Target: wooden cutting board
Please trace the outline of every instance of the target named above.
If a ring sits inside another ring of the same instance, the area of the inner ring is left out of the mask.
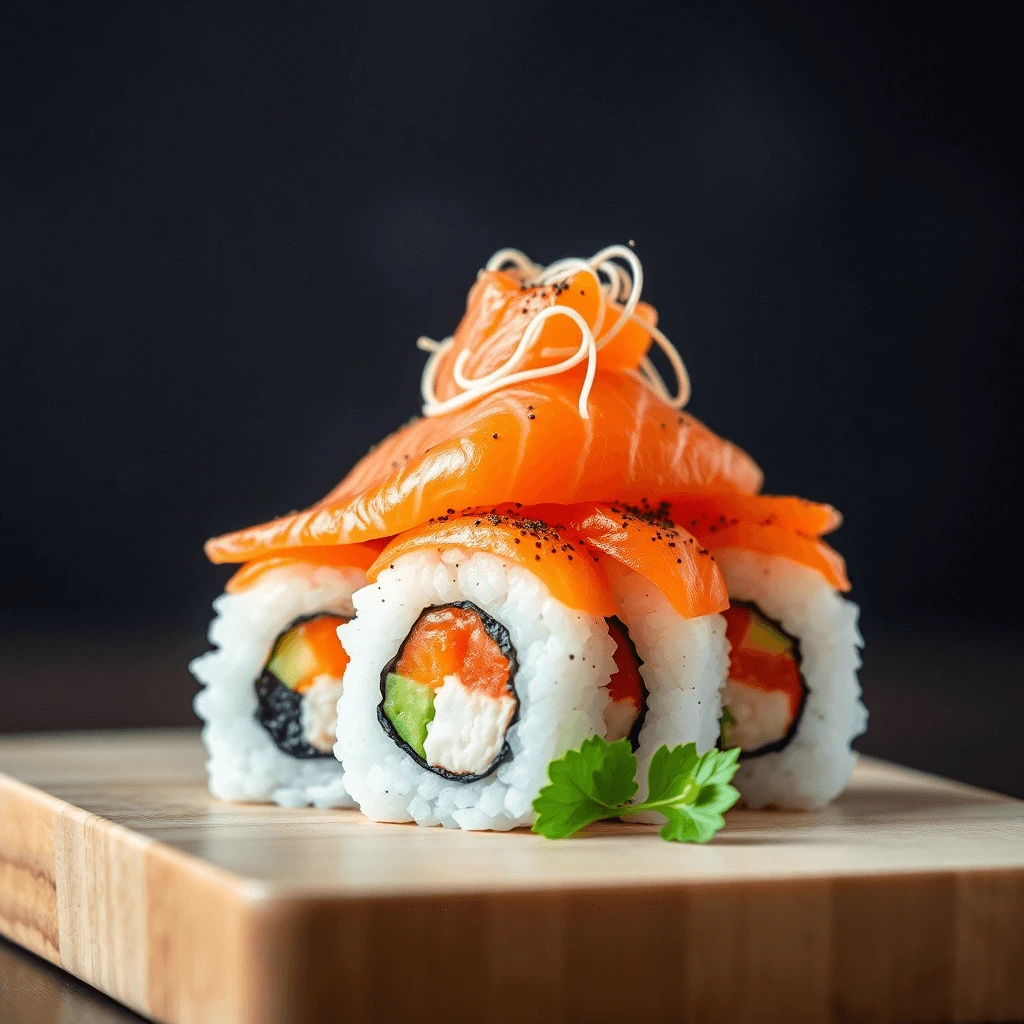
[[[469,833],[370,823],[356,813],[220,803],[206,794],[198,734],[162,731],[0,739],[0,932],[146,1015],[167,1022],[432,1021],[904,1021],[1024,1020],[1024,803],[876,761],[861,760],[849,789],[836,804],[819,813],[730,812],[727,828],[707,847],[663,843],[653,827],[613,823],[594,826],[581,838],[552,842],[528,833]]]

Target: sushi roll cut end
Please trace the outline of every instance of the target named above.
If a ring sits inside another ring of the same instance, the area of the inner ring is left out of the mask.
[[[724,613],[727,623],[727,638],[731,646],[729,677],[724,687],[722,741],[724,747],[741,747],[744,759],[783,748],[796,729],[807,698],[808,689],[802,673],[799,641],[784,630],[780,624],[770,619],[753,603],[735,602]]]
[[[343,617],[324,614],[298,621],[279,637],[267,664],[255,685],[258,701],[257,718],[283,752],[299,758],[331,756],[335,739],[338,701],[348,658],[337,636],[337,627],[348,620]]]
[[[515,652],[506,628],[470,601],[426,608],[414,624],[395,658],[382,671],[378,718],[385,731],[422,766],[443,777],[459,781],[473,781],[491,774],[511,753],[505,737],[517,714],[519,703],[513,681],[517,665]]]
[[[639,736],[647,709],[648,692],[640,670],[643,663],[624,623],[616,615],[606,618],[610,635],[615,642],[614,660],[615,668],[607,686],[609,698],[604,714],[606,729],[605,737],[610,743],[627,737],[634,752],[639,746]]]
[[[353,806],[343,782],[343,768],[332,754],[337,732],[337,708],[350,662],[336,631],[354,615],[352,594],[366,584],[365,572],[359,568],[288,556],[243,577],[242,583],[217,598],[209,636],[213,649],[191,662],[191,670],[204,688],[195,697],[195,710],[204,721],[203,740],[209,755],[207,766],[210,792],[222,799],[259,802],[269,800],[284,806]]]

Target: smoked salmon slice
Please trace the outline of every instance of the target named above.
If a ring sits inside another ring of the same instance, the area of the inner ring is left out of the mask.
[[[366,570],[375,560],[384,546],[384,541],[371,541],[366,543],[315,548],[281,549],[265,554],[245,563],[229,580],[225,588],[228,593],[240,592],[249,588],[259,581],[265,573],[277,568],[299,564],[313,567],[326,566],[337,568],[353,568]]]
[[[728,548],[735,548],[783,557],[816,570],[835,589],[844,593],[851,589],[843,557],[822,540],[808,537],[777,527],[750,523],[737,523],[715,533],[700,538],[712,552]]]
[[[664,594],[677,612],[685,619],[721,612],[729,606],[727,585],[708,548],[684,529],[658,521],[651,516],[619,504],[577,504],[561,510],[562,518],[577,531],[589,546],[611,557],[647,578]],[[540,515],[554,515],[546,510],[540,510]]]
[[[583,503],[571,506],[545,505],[529,507],[499,506],[488,509],[468,509],[431,521],[392,540],[367,572],[371,584],[381,570],[409,551],[435,547],[439,551],[453,547],[490,552],[530,570],[544,581],[554,597],[567,606],[602,616],[613,615],[617,609],[604,570],[606,556],[615,559],[653,582],[682,617],[690,618],[722,611],[730,605],[725,581],[708,550],[686,531],[669,527],[616,505]]]
[[[373,583],[380,572],[402,555],[412,551],[435,547],[440,551],[454,547],[491,553],[529,570],[541,579],[555,598],[568,607],[603,617],[615,614],[615,604],[610,587],[599,567],[600,556],[588,550],[587,545],[576,531],[563,525],[553,525],[515,507],[507,509],[467,510],[435,519],[392,540],[367,571],[368,583]]]
[[[688,529],[709,551],[736,548],[781,556],[816,569],[834,589],[845,592],[851,589],[842,556],[819,538],[834,529],[843,521],[840,513],[832,507],[798,498],[759,495],[711,494],[683,496],[663,504],[653,511],[657,517]]]
[[[577,409],[582,371],[578,369],[562,375],[503,388],[466,407],[439,416],[417,420],[387,438],[360,461],[332,492],[308,510],[208,541],[205,549],[213,562],[243,562],[279,549],[356,543],[399,534],[460,507],[496,505],[624,501],[637,502],[654,494],[664,499],[693,492],[754,494],[762,484],[761,470],[745,452],[716,435],[693,417],[670,407],[633,374],[598,370],[590,396],[590,418],[582,420]]]
[[[842,524],[842,516],[834,507],[797,497],[753,494],[693,494],[674,498],[664,511],[678,525],[711,533],[731,523],[744,522],[777,527],[811,537],[817,537],[831,532]]]

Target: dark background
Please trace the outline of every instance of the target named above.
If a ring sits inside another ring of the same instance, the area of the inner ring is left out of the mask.
[[[0,729],[188,722],[192,685],[182,665],[201,649],[210,603],[229,573],[203,562],[203,539],[310,503],[334,485],[369,445],[417,411],[421,332],[439,338],[453,330],[476,270],[496,248],[515,244],[543,262],[635,238],[651,300],[694,377],[692,411],[754,454],[766,471],[766,490],[832,501],[847,517],[834,543],[847,556],[868,639],[864,683],[874,722],[862,748],[1024,794],[1024,771],[1013,756],[1024,676],[1018,592],[1022,381],[1021,329],[1024,234],[1017,37],[995,7],[963,10],[867,4],[719,5],[164,3],[55,6],[5,2],[0,8],[0,281],[3,672]]]

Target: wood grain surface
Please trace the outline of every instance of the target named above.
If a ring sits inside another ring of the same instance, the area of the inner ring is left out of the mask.
[[[504,835],[367,823],[358,813],[224,804],[205,793],[202,749],[194,731],[19,736],[0,740],[0,932],[149,1017],[170,1022],[388,1021],[405,1015],[418,1021],[672,1021],[702,1018],[744,1021],[999,1021],[1024,1019],[1024,803],[875,761],[861,760],[849,789],[835,805],[815,814],[733,811],[716,841],[702,848],[664,843],[649,825],[605,823],[574,839],[551,843],[522,830]]]

